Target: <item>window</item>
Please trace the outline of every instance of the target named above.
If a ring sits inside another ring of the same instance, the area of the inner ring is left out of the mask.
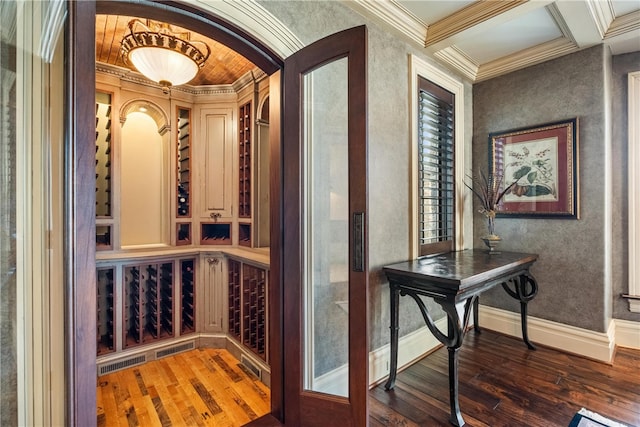
[[[454,164],[455,157],[454,146],[454,115],[455,95],[422,77],[418,77],[418,166],[418,216],[419,252],[420,256],[436,253],[448,252],[454,249],[454,223],[455,201]]]
[[[411,253],[413,258],[467,248],[463,235],[472,236],[471,205],[471,198],[461,198],[464,193],[465,149],[463,120],[464,114],[464,86],[460,81],[415,56],[411,56],[410,66],[411,82],[412,153],[412,200]],[[463,222],[463,212],[467,212],[469,220]]]

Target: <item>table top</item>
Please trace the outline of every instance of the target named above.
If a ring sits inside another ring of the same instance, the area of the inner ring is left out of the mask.
[[[473,249],[442,254],[385,266],[383,269],[389,278],[409,280],[414,284],[425,285],[425,284],[447,289],[453,292],[459,292],[497,278],[527,269],[537,260],[538,255],[534,254],[510,252],[504,252],[489,255],[487,250]]]

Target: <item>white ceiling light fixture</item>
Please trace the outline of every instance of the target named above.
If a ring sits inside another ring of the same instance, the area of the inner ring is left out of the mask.
[[[163,92],[168,93],[171,86],[184,84],[192,80],[203,66],[210,54],[210,49],[206,43],[199,41],[189,41],[190,33],[186,32],[180,33],[173,32],[170,24],[148,20],[146,25],[140,19],[133,19],[128,24],[130,33],[125,36],[121,43],[121,51],[124,58],[146,77],[162,86]],[[196,45],[203,46],[201,50]]]

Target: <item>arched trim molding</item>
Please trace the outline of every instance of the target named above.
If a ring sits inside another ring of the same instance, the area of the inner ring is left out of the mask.
[[[268,75],[282,68],[284,59],[305,46],[281,21],[254,0],[246,0],[241,2],[207,1],[178,2],[174,1],[156,2],[148,0],[140,0],[133,2],[122,0],[96,0],[96,12],[114,15],[141,16],[171,23],[189,29],[226,45],[247,58]]]
[[[158,128],[158,132],[161,136],[170,131],[170,126],[168,117],[162,108],[156,104],[146,99],[134,99],[128,101],[122,105],[119,116],[120,122],[123,126],[126,121],[128,114],[135,112],[143,112],[151,117],[155,122]]]

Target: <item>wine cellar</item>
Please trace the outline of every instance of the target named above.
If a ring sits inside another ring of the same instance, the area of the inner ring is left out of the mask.
[[[261,168],[268,170],[268,159],[256,152],[261,142],[258,137],[256,117],[260,117],[263,128],[269,118],[253,110],[268,101],[268,80],[252,80],[236,95],[184,94],[174,90],[168,99],[150,88],[119,86],[112,77],[98,72],[96,103],[96,206],[97,358],[99,373],[119,369],[179,351],[199,347],[226,348],[239,359],[248,360],[264,374],[263,381],[269,381],[267,300],[269,267],[268,237],[259,248],[253,238],[254,213],[268,219],[268,213],[254,212],[256,192],[254,174]]]

